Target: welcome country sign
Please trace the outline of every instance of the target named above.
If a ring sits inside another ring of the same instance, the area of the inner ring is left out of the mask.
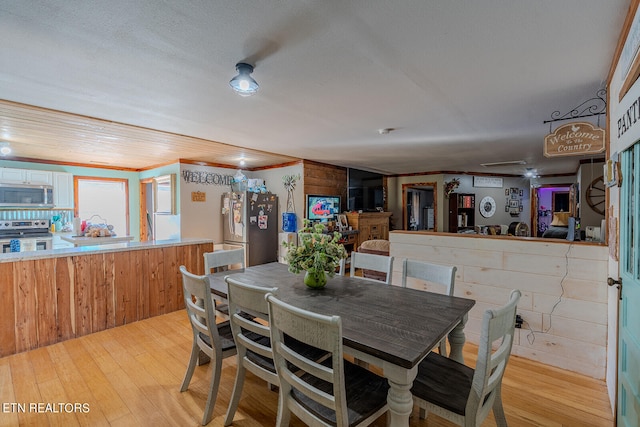
[[[600,153],[605,151],[605,130],[595,127],[591,124],[586,122],[574,122],[558,127],[554,132],[546,136],[544,140],[544,155],[548,157],[571,156]]]

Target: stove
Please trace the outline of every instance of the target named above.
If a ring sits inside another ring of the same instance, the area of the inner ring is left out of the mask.
[[[50,223],[48,219],[37,219],[35,220],[4,220],[0,221],[0,252],[3,253],[11,252],[11,241],[16,239],[20,240],[21,251],[32,250],[44,250],[52,248],[52,235],[49,229]]]
[[[49,219],[38,219],[36,220],[8,220],[0,221],[0,239],[44,237],[51,237],[52,235],[49,230]]]

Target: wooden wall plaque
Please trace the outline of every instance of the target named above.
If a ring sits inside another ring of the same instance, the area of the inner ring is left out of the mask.
[[[605,141],[604,137],[605,133],[603,129],[594,127],[592,124],[584,122],[576,122],[567,124],[559,127],[552,133],[546,136],[544,140],[544,155],[547,157],[572,156],[600,153],[605,150]]]
[[[192,202],[206,202],[206,192],[201,192],[197,191],[195,192],[191,192],[191,198]]]

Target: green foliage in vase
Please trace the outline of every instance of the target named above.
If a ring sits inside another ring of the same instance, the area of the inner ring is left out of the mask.
[[[288,250],[286,257],[289,271],[293,273],[298,273],[302,271],[325,271],[331,278],[335,273],[337,268],[340,264],[341,260],[347,258],[347,253],[343,244],[339,243],[342,236],[338,231],[331,234],[323,233],[324,225],[317,223],[313,226],[308,219],[304,219],[304,226],[299,232],[299,244],[293,243],[282,243]]]

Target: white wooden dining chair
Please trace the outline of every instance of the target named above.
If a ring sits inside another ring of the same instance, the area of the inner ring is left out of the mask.
[[[237,368],[234,386],[224,422],[225,427],[231,425],[241,397],[247,370],[272,385],[278,385],[279,381],[273,360],[273,352],[271,347],[270,332],[268,324],[268,305],[264,295],[268,293],[276,293],[278,288],[260,287],[244,283],[227,276],[225,280],[228,287],[228,299],[231,327],[237,347]]]
[[[204,258],[205,274],[210,274],[219,271],[225,271],[237,269],[244,269],[245,267],[244,248],[237,249],[232,249],[216,250],[212,252],[203,253]],[[212,271],[215,267],[216,271]]]
[[[231,398],[224,422],[225,427],[231,425],[241,397],[245,378],[247,371],[266,381],[270,387],[280,385],[273,358],[270,335],[268,305],[265,297],[266,293],[277,294],[277,287],[262,287],[244,283],[228,275],[225,280],[228,287],[228,298],[231,328],[237,348],[237,366],[236,377]],[[286,342],[299,353],[312,360],[320,360],[326,356],[327,352],[309,346],[287,337]]]
[[[415,404],[421,408],[421,418],[425,418],[426,412],[431,412],[461,426],[480,426],[493,408],[496,424],[501,427],[507,427],[501,396],[501,383],[511,351],[514,335],[517,304],[521,295],[520,290],[513,290],[510,295],[509,302],[500,308],[485,311],[482,322],[476,367],[473,369],[448,358],[432,352],[419,364],[418,373],[411,390]]]
[[[309,426],[336,426],[340,427],[369,425],[387,411],[387,395],[389,387],[387,380],[343,359],[342,329],[341,318],[337,316],[327,316],[318,314],[295,307],[278,300],[274,295],[268,293],[270,324],[276,368],[280,382],[276,427],[288,426],[292,412]],[[308,345],[332,353],[330,357],[319,363],[298,352],[284,340],[285,336],[291,337]]]
[[[210,274],[223,271],[233,272],[235,270],[240,271],[245,268],[244,248],[239,249],[216,250],[213,252],[208,252],[203,254],[204,258],[205,274]],[[227,302],[213,294],[215,309],[223,319],[229,320],[228,315],[229,311]]]
[[[355,251],[351,253],[350,272],[350,276],[359,279],[373,281],[377,281],[376,279],[364,277],[365,276],[356,276],[356,270],[358,269],[374,271],[385,275],[385,280],[378,280],[390,285],[392,274],[392,268],[394,257],[390,256],[363,253]]]
[[[436,291],[432,285],[435,284],[439,293],[443,293],[450,296],[454,295],[455,274],[458,269],[454,266],[448,266],[430,263],[423,261],[408,259],[404,259],[403,263],[402,278],[402,287],[407,287],[407,282],[413,279],[420,280],[425,287],[425,290],[432,291]],[[446,337],[440,341],[438,348],[440,355],[447,356]]]
[[[189,363],[180,389],[181,393],[187,390],[200,357],[201,353],[205,354],[213,364],[211,377],[207,399],[202,420],[202,425],[206,425],[211,421],[219,386],[223,359],[237,354],[230,325],[228,321],[216,324],[216,315],[213,305],[210,286],[206,276],[198,276],[188,272],[185,266],[180,266],[179,269],[182,275],[184,300],[187,313],[192,329],[193,335],[192,348]]]

